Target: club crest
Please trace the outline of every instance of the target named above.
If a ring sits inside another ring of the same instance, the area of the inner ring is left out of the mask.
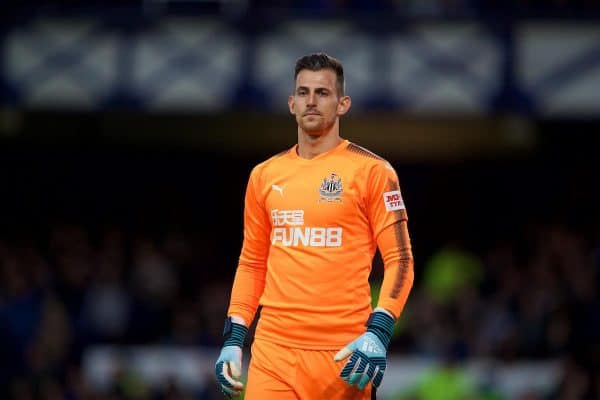
[[[335,173],[331,173],[329,178],[324,178],[322,183],[319,189],[320,197],[319,201],[338,202],[342,202],[341,196],[343,192],[341,177]]]

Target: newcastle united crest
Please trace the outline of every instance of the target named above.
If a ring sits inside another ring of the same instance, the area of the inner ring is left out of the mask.
[[[319,201],[338,202],[342,202],[341,196],[343,192],[341,177],[335,173],[331,173],[329,178],[324,178],[322,183],[319,189],[320,197]]]

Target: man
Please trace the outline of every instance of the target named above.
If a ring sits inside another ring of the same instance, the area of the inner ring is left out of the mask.
[[[396,173],[388,162],[365,149],[340,137],[339,120],[350,108],[352,99],[344,94],[344,77],[342,63],[323,53],[308,55],[297,60],[295,71],[295,91],[288,99],[289,111],[295,116],[298,127],[298,144],[256,166],[250,174],[245,196],[244,225],[244,240],[232,291],[224,333],[225,341],[215,367],[217,378],[223,392],[230,397],[237,397],[245,387],[240,381],[244,338],[260,303],[262,307],[255,334],[245,396],[246,400],[314,400],[370,399],[381,382],[386,365],[386,354],[395,321],[404,306],[413,282],[413,259],[407,227],[407,218]],[[377,245],[384,261],[385,271],[377,307],[372,311],[368,279]]]

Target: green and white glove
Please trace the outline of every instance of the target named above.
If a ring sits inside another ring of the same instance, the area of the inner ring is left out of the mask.
[[[366,324],[367,331],[338,352],[333,359],[336,361],[340,361],[350,356],[340,373],[340,377],[349,384],[356,386],[361,390],[365,388],[370,381],[375,389],[380,385],[387,365],[386,356],[387,351],[393,331],[395,321],[391,316],[384,312],[375,310],[370,316]]]
[[[247,327],[241,324],[233,323],[229,317],[225,324],[223,335],[225,340],[218,359],[215,365],[215,372],[217,380],[224,395],[230,398],[236,397],[240,395],[244,387],[243,383],[238,380],[241,376],[242,372],[242,350],[245,337],[248,331]]]

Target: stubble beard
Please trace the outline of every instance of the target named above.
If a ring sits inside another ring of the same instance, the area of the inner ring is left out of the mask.
[[[326,134],[334,124],[335,122],[334,120],[330,121],[325,120],[321,120],[317,123],[311,124],[307,124],[303,122],[303,117],[298,119],[298,124],[302,131],[312,138],[317,138],[322,136]]]

